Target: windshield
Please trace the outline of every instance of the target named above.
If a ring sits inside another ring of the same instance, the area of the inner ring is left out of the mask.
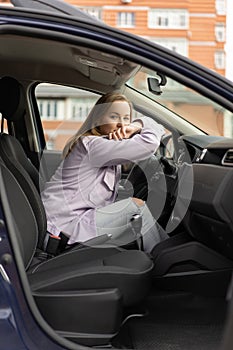
[[[170,78],[164,76],[146,68],[142,68],[136,75],[127,82],[127,85],[133,88],[148,97],[195,126],[207,134],[224,136],[229,137],[233,137],[233,129],[232,114],[221,106],[182,84]]]

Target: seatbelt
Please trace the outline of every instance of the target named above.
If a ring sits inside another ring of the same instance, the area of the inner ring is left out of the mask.
[[[69,238],[64,232],[60,232],[60,233],[58,236],[50,234],[51,233],[47,232],[47,243],[45,249],[46,253],[50,255],[50,256],[54,256],[58,255],[63,252],[66,248]]]

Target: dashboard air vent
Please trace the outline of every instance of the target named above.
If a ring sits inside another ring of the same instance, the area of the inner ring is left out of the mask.
[[[233,149],[229,149],[225,154],[222,160],[222,164],[225,165],[229,166],[233,166]]]

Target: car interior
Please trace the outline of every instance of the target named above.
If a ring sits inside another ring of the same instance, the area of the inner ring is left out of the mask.
[[[195,125],[194,120],[199,114],[199,105],[207,119],[214,115],[217,127],[221,116],[230,112],[211,98],[213,92],[203,94],[189,81],[182,82],[181,76],[154,62],[154,67],[131,57],[132,54],[81,40],[54,39],[43,31],[31,34],[29,30],[19,28],[16,33],[10,31],[0,35],[0,114],[2,118],[0,140],[0,160],[1,176],[9,210],[5,212],[10,241],[22,280],[29,285],[32,299],[29,305],[36,318],[38,310],[46,323],[45,331],[52,335],[51,330],[69,342],[93,347],[123,349],[168,349],[175,350],[218,349],[222,342],[227,315],[228,297],[233,265],[233,226],[232,203],[233,181],[233,139],[205,128],[203,118]],[[146,254],[138,243],[138,233],[133,229],[126,233],[131,242],[120,241],[118,246],[111,245],[111,235],[81,243],[52,257],[44,252],[43,245],[46,228],[46,216],[40,196],[40,192],[61,161],[61,149],[49,149],[46,136],[45,123],[41,115],[40,105],[42,88],[50,88],[47,99],[54,97],[53,88],[66,87],[100,96],[106,92],[119,91],[132,100],[135,116],[142,115],[150,117],[164,125],[166,132],[156,153],[149,159],[122,167],[122,179],[118,192],[119,199],[135,196],[146,201],[154,217],[169,234],[169,238],[155,246],[151,254]],[[182,109],[177,93],[186,101]],[[196,111],[192,117],[191,108]]]

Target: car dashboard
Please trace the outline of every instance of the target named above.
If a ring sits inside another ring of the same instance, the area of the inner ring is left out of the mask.
[[[189,156],[191,160],[192,178],[179,178],[180,186],[188,186],[192,187],[192,192],[189,199],[186,195],[186,191],[181,191],[181,201],[185,202],[188,207],[188,209],[183,221],[185,226],[188,231],[194,238],[231,259],[233,251],[233,223],[232,219],[233,215],[232,204],[233,182],[233,140],[225,137],[215,136],[202,135],[198,136],[181,136],[178,141],[181,146],[181,151],[178,164],[184,164],[183,160],[185,159],[184,153],[188,151]]]
[[[179,150],[179,162],[181,162],[187,150],[192,163],[196,163],[211,164],[227,166],[233,166],[233,139],[225,137],[217,136],[201,135],[189,136],[181,136],[178,141],[180,147]]]

